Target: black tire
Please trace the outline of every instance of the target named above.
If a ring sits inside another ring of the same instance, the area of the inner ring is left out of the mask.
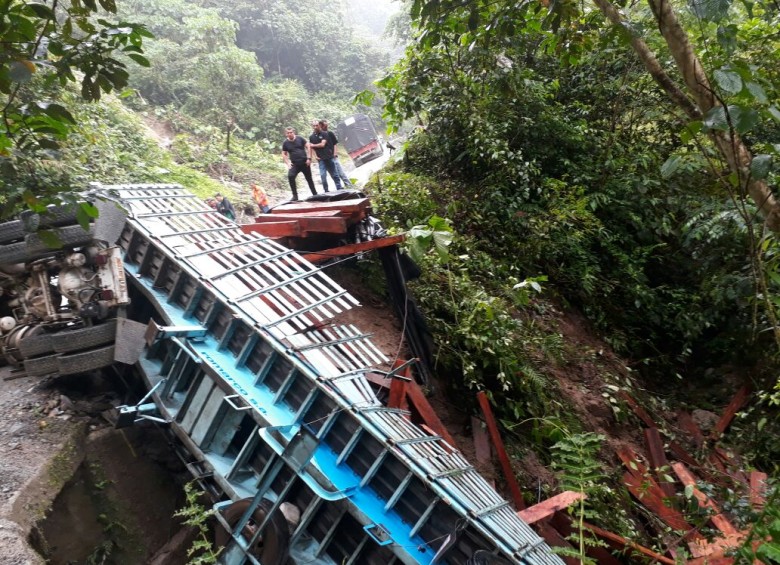
[[[79,225],[70,225],[68,226],[54,229],[61,243],[61,248],[77,247],[89,244],[92,240],[92,234],[90,229],[86,231]],[[28,246],[28,253],[34,254],[37,253],[49,253],[54,250],[45,244],[37,234],[29,234],[25,239]]]
[[[37,234],[28,234],[24,241],[0,246],[0,263],[14,264],[19,263],[25,263],[55,253],[59,250],[48,247]],[[55,229],[63,248],[76,247],[87,245],[92,241],[91,233],[83,230],[80,225]]]
[[[22,263],[26,261],[28,256],[27,251],[27,244],[22,240],[21,242],[0,245],[0,264],[11,264]]]
[[[114,363],[114,345],[85,351],[68,355],[63,355],[59,356],[59,374],[64,375],[82,373],[110,366]]]
[[[33,359],[26,359],[24,362],[24,369],[28,376],[43,376],[52,374],[56,374],[59,370],[59,355],[50,355],[52,356],[41,357]]]
[[[10,242],[21,239],[26,235],[26,233],[20,220],[14,220],[0,223],[0,244]]]
[[[51,339],[51,335],[44,333],[25,337],[19,341],[18,347],[20,354],[25,358],[33,357],[54,352],[53,345]]]
[[[116,320],[114,319],[99,325],[72,330],[65,330],[51,335],[50,337],[53,350],[59,353],[68,353],[94,347],[96,346],[114,342],[116,337]]]
[[[276,510],[266,525],[262,535],[261,544],[253,551],[253,555],[264,565],[284,565],[287,561],[289,554],[289,532],[287,522],[282,513]],[[232,527],[236,525],[252,502],[250,498],[235,501],[222,512],[227,523]],[[263,521],[274,504],[268,499],[262,499],[252,517],[253,521],[258,525]],[[215,543],[217,547],[223,547],[229,543],[231,535],[218,525],[215,535]],[[248,542],[251,537],[252,533],[246,530],[243,535]]]
[[[79,223],[76,212],[76,207],[70,206],[49,206],[44,212],[39,213],[28,210],[23,211],[19,215],[23,228],[27,233],[32,233],[41,228],[48,228],[65,226]]]

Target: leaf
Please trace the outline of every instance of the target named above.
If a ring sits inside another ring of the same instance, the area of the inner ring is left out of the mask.
[[[760,558],[762,562],[766,563],[773,562],[780,563],[780,545],[772,542],[766,542],[761,544],[755,554]]]
[[[60,239],[56,233],[50,230],[38,230],[37,235],[44,244],[45,245],[50,248],[58,248],[62,247],[62,243]]]
[[[56,17],[53,11],[49,6],[39,3],[29,3],[24,7],[33,13],[37,17],[41,19],[48,20],[52,20]]]
[[[452,232],[452,229],[445,219],[437,215],[433,215],[429,221],[429,226],[435,231],[441,231]]]
[[[39,108],[47,115],[54,119],[61,121],[66,121],[75,124],[76,120],[66,108],[58,104],[52,103],[38,103]]]
[[[737,132],[742,134],[754,128],[759,123],[759,116],[758,111],[753,108],[743,106],[729,105],[728,110],[732,124]]]
[[[719,70],[714,71],[714,78],[719,87],[730,94],[737,94],[743,89],[742,80],[738,72]]]
[[[102,6],[104,10],[111,13],[115,13],[117,10],[116,5],[114,0],[99,0],[100,5]]]
[[[700,121],[694,121],[687,124],[680,135],[682,143],[688,143],[692,139],[701,131],[703,127],[703,123]]]
[[[730,0],[689,0],[689,6],[694,15],[700,19],[707,21],[717,22],[721,20],[726,16],[731,4]]]
[[[141,55],[133,53],[128,53],[127,56],[134,61],[140,65],[144,67],[150,67],[150,61],[145,57]]]
[[[758,154],[752,160],[750,166],[751,175],[758,180],[765,179],[768,175],[771,168],[773,159],[772,155],[764,154]]]
[[[737,49],[737,43],[736,39],[737,35],[737,26],[733,24],[726,26],[719,26],[717,30],[717,41],[727,54],[731,54]]]
[[[694,485],[690,484],[686,486],[684,490],[684,495],[686,499],[691,499],[693,495],[694,489]]]
[[[85,208],[86,203],[78,207],[76,211],[76,217],[79,224],[85,231],[89,229],[91,215]]]
[[[747,82],[745,86],[746,86],[747,90],[753,97],[758,102],[763,104],[768,102],[767,96],[762,86],[757,83],[753,82]]]
[[[705,131],[710,130],[719,130],[726,131],[730,128],[727,120],[725,108],[722,106],[715,106],[707,112],[702,121]]]
[[[661,167],[661,174],[663,178],[667,179],[674,175],[683,161],[681,157],[676,155],[672,155],[666,160]]]
[[[780,109],[773,105],[774,106],[770,106],[768,110],[770,114],[776,121],[780,122]]]

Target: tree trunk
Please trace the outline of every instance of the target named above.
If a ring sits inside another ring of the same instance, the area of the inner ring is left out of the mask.
[[[718,103],[717,99],[706,74],[691,45],[687,34],[681,25],[668,0],[648,0],[651,9],[684,81],[687,93],[672,79],[643,40],[632,34],[631,41],[632,46],[647,70],[673,101],[679,107],[693,120],[699,120]],[[750,173],[751,153],[737,133],[732,129],[728,131],[711,130],[709,135],[728,165],[731,172],[736,174],[740,188],[750,196],[764,217],[768,228],[776,232],[780,231],[780,207],[765,181],[753,179]],[[593,1],[612,24],[626,28],[624,19],[615,6],[608,0]]]

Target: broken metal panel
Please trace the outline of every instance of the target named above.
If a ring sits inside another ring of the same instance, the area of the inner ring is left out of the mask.
[[[478,548],[497,552],[514,563],[557,564],[562,563],[453,447],[409,422],[404,411],[387,409],[378,401],[365,373],[389,371],[386,358],[357,327],[330,325],[331,317],[358,302],[314,266],[269,239],[246,233],[177,186],[129,185],[111,188],[124,199],[131,214],[121,238],[127,269],[142,294],[154,302],[159,314],[171,327],[190,326],[197,320],[206,331],[205,336],[162,336],[152,344],[139,366],[150,386],[166,377],[172,380],[153,395],[162,415],[203,468],[210,469],[219,488],[233,499],[267,497],[276,509],[283,501],[297,504],[303,515],[293,537],[293,563],[432,563],[437,551],[440,563],[465,563]],[[252,562],[238,527],[225,554],[228,565]]]

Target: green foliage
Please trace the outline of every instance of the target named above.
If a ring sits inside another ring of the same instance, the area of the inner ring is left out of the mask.
[[[757,562],[776,565],[780,563],[780,488],[777,483],[776,479],[770,479],[766,486],[767,495],[764,506],[758,516],[755,517],[754,522],[749,534],[745,539],[737,554],[739,558],[743,559],[747,562]]]
[[[300,5],[289,1],[262,1],[233,0],[219,4],[222,15],[239,23],[238,46],[254,53],[267,75],[299,80],[309,91],[338,93],[343,96],[351,96],[355,92],[366,88],[388,61],[388,54],[386,50],[354,34],[344,17],[343,4],[317,0],[307,5],[307,10],[301,10]]]
[[[568,508],[574,516],[576,528],[569,538],[575,545],[576,550],[564,550],[558,552],[564,555],[574,557],[584,564],[594,564],[597,563],[586,555],[586,547],[599,546],[607,546],[594,537],[586,534],[585,520],[593,521],[599,517],[590,504],[586,497],[598,498],[603,490],[602,486],[606,478],[601,469],[601,465],[597,458],[604,436],[592,433],[580,433],[576,434],[568,434],[552,446],[552,455],[553,467],[559,471],[560,488],[585,495],[574,506]]]
[[[428,219],[439,211],[439,206],[434,197],[439,193],[446,191],[446,187],[431,177],[394,171],[388,174],[382,174],[378,176],[366,186],[374,205],[380,213],[383,220],[388,224],[405,228],[409,226],[427,223]]]
[[[566,301],[584,310],[618,351],[638,359],[647,374],[664,374],[668,369],[700,358],[711,364],[738,357],[740,363],[749,363],[762,354],[767,335],[753,332],[770,325],[753,313],[756,268],[745,252],[756,224],[753,207],[731,199],[709,166],[716,155],[700,136],[702,126],[688,128],[682,142],[668,133],[680,129],[679,121],[643,70],[625,53],[625,39],[617,33],[594,35],[600,25],[597,13],[578,21],[579,40],[566,35],[567,51],[574,59],[562,69],[559,65],[563,50],[545,26],[554,25],[545,12],[510,3],[473,3],[467,7],[448,1],[419,4],[419,38],[400,63],[379,84],[386,101],[387,119],[396,124],[411,117],[425,123],[425,130],[412,137],[404,159],[405,170],[435,177],[425,201],[438,205],[433,212],[451,219],[459,232],[474,235],[476,248],[531,275],[544,272]],[[770,95],[763,103],[760,91],[773,91],[764,71],[744,72],[742,61],[719,71],[720,82],[733,93],[733,105],[748,103],[750,83],[759,116],[770,115]],[[755,176],[773,180],[774,147],[764,144],[752,170]],[[724,110],[743,129],[753,125],[754,113]],[[743,48],[743,31],[745,20],[735,36]],[[421,198],[411,191],[408,201],[416,204]],[[559,13],[559,24],[573,15]],[[750,24],[765,29],[761,18]],[[775,59],[762,45],[762,55]],[[757,128],[769,127],[762,117]]]
[[[436,251],[439,261],[446,263],[449,258],[448,248],[452,242],[452,229],[444,219],[438,216],[434,215],[429,220],[427,225],[420,225],[410,228],[406,237],[406,241],[410,255],[415,261],[419,261],[425,252],[432,248]]]
[[[185,506],[174,513],[175,517],[182,518],[184,524],[197,530],[198,536],[187,552],[189,565],[207,565],[216,563],[223,548],[214,548],[211,539],[209,521],[214,514],[214,509],[205,510],[200,501],[202,494],[192,481],[184,485],[186,499]]]
[[[76,3],[58,7],[59,14],[43,3],[6,1],[0,3],[0,42],[3,46],[0,62],[0,92],[2,96],[2,123],[0,127],[0,197],[4,210],[15,210],[23,202],[30,204],[51,198],[69,188],[37,174],[38,164],[43,161],[52,161],[58,158],[57,152],[73,130],[76,122],[71,110],[58,99],[57,88],[80,81],[80,96],[87,101],[100,100],[101,94],[126,87],[129,76],[125,62],[129,59],[141,65],[149,65],[142,51],[143,38],[151,36],[141,25],[125,22],[111,22],[101,17],[103,12],[113,13],[117,10],[112,0],[101,0],[99,8],[96,2]]]

